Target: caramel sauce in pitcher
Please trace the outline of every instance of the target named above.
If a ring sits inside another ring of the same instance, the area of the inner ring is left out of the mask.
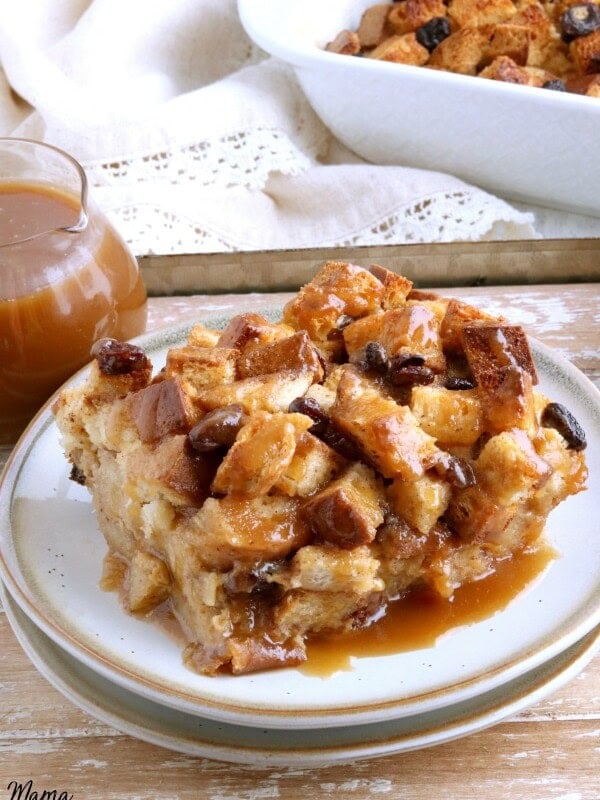
[[[135,260],[107,219],[92,207],[83,230],[69,233],[63,229],[76,226],[80,216],[80,203],[78,198],[45,184],[21,181],[0,183],[0,274],[0,442],[14,440],[16,433],[60,384],[89,360],[90,345],[104,335],[126,340],[144,331],[146,318],[146,294]]]

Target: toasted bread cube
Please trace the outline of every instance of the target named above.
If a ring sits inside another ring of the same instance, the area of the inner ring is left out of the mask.
[[[536,452],[530,440],[522,430],[505,431],[490,438],[484,446],[475,464],[478,483],[497,504],[506,506],[520,503],[527,498],[549,478],[552,468]]]
[[[480,542],[499,540],[508,524],[514,517],[518,509],[517,505],[507,506],[498,504],[481,486],[475,485],[454,493],[446,510],[445,517],[451,527],[463,540]]]
[[[369,595],[359,595],[349,592],[316,592],[300,589],[288,591],[277,605],[274,613],[275,629],[283,637],[298,633],[302,634],[333,630],[350,630],[353,626],[353,614],[368,605]]]
[[[288,466],[275,485],[278,491],[289,496],[307,497],[314,494],[337,475],[346,465],[346,460],[335,451],[319,439],[307,432],[298,441],[292,458]]]
[[[205,412],[228,405],[237,403],[241,405],[246,413],[251,414],[260,410],[272,412],[287,411],[291,402],[296,398],[304,395],[312,383],[313,378],[311,373],[307,372],[299,374],[291,372],[282,371],[270,375],[243,379],[230,384],[208,388],[200,392],[195,400],[196,405]]]
[[[145,551],[137,550],[133,556],[130,564],[128,576],[128,589],[127,598],[129,610],[135,613],[148,613],[167,599],[170,588],[170,575],[166,564],[159,558]]]
[[[356,32],[346,29],[344,29],[331,41],[327,43],[325,50],[329,52],[345,55],[354,55],[360,51],[361,45],[359,38]]]
[[[242,493],[256,496],[268,493],[285,472],[293,458],[298,441],[314,423],[310,418],[302,414],[256,412],[240,430],[233,445],[226,454],[218,469],[212,484],[212,491],[219,494]]]
[[[487,576],[493,569],[493,553],[478,542],[471,544],[464,544],[460,547],[448,549],[444,548],[429,561],[422,577],[424,581],[437,591],[439,595],[445,598],[451,598],[457,588],[464,584],[478,580]]]
[[[467,359],[478,384],[489,390],[495,390],[502,380],[502,367],[517,367],[528,372],[532,379],[533,384],[537,384],[537,374],[525,332],[518,325],[497,325],[485,324],[465,326],[463,330],[463,343]]]
[[[316,383],[323,379],[323,370],[318,352],[312,343],[306,331],[299,331],[291,336],[263,345],[254,347],[248,352],[242,353],[237,361],[237,373],[239,378],[243,378],[272,373],[282,370],[302,372],[306,371],[311,372]]]
[[[451,494],[451,488],[449,484],[440,478],[427,474],[415,481],[404,481],[398,478],[388,487],[387,492],[392,510],[404,519],[421,533],[426,534],[431,530],[449,505]]]
[[[460,29],[467,28],[473,28],[487,24],[507,22],[516,14],[516,8],[512,0],[451,0],[448,7],[448,15],[456,27]]]
[[[410,408],[424,431],[446,446],[462,445],[469,446],[475,443],[483,431],[484,416],[478,390],[450,390],[437,386],[416,386],[412,388]]]
[[[434,18],[447,16],[447,7],[443,0],[405,0],[405,2],[397,3],[393,6],[389,13],[388,22],[389,27],[395,34],[403,34],[414,32],[420,27]]]
[[[431,298],[418,301],[409,298],[407,302],[407,306],[419,306],[428,310],[437,318],[440,326],[445,317],[448,305],[451,300],[440,297],[435,299]]]
[[[180,348],[173,348],[168,351],[165,370],[165,375],[167,379],[176,377],[180,378],[184,390],[193,398],[197,396],[199,392],[208,387],[231,383],[236,379],[236,362],[238,355],[238,351],[232,348],[218,347],[205,348],[188,345]]]
[[[295,298],[284,307],[284,322],[296,329],[305,329],[311,338],[327,350],[327,335],[336,328],[336,324],[340,316],[360,317],[372,313],[380,308],[384,290],[383,284],[367,270],[351,264],[340,262],[327,262],[311,282],[304,286]]]
[[[498,324],[502,322],[501,318],[497,319],[473,306],[453,298],[448,303],[444,318],[441,324],[440,331],[444,351],[449,354],[460,355],[463,351],[463,344],[462,333],[465,326],[480,322],[488,322]]]
[[[288,497],[266,495],[255,497],[228,495],[219,499],[209,497],[190,522],[188,533],[197,546],[203,561],[207,566],[221,570],[228,570],[237,562],[252,563],[282,558],[307,543],[309,536],[309,530],[299,512],[299,501]]]
[[[318,592],[349,592],[361,595],[382,590],[384,585],[378,577],[379,561],[373,557],[369,548],[365,545],[342,551],[337,547],[329,545],[308,545],[299,549],[292,559],[289,570],[285,578],[285,586],[294,589],[305,589]]]
[[[305,503],[303,507],[304,517],[313,533],[322,540],[343,549],[350,549],[372,541],[375,537],[377,527],[383,523],[384,516],[382,511],[385,501],[385,496],[382,485],[372,470],[360,463],[355,463],[338,478]]]
[[[452,33],[435,48],[429,59],[428,66],[440,68],[449,71],[469,75],[476,75],[484,61],[488,42],[487,36],[480,30],[474,27],[460,28]]]
[[[294,332],[288,326],[278,323],[272,323],[260,315],[250,312],[234,317],[228,324],[219,337],[218,347],[239,350],[243,352],[256,346],[267,344],[289,336]]]
[[[538,455],[552,468],[552,473],[547,481],[540,486],[534,494],[530,504],[533,511],[545,518],[553,508],[569,496],[584,490],[588,474],[583,451],[577,451],[567,448],[567,444],[559,433],[555,429],[547,428],[541,428],[534,442],[534,446]]]
[[[188,345],[199,347],[216,347],[221,333],[221,332],[207,327],[200,323],[198,323],[193,326],[188,335]]]
[[[305,395],[305,397],[313,399],[326,411],[328,412],[334,404],[336,396],[336,389],[329,388],[322,384],[315,383],[310,386]]]
[[[237,675],[270,669],[296,666],[306,661],[307,657],[304,642],[298,637],[293,637],[282,642],[273,642],[267,635],[242,638],[234,636],[230,638],[228,643],[231,656],[231,671],[233,675]]]
[[[530,28],[526,25],[512,22],[508,23],[486,26],[486,32],[489,31],[489,41],[487,53],[487,57],[492,63],[497,57],[506,56],[519,66],[527,65],[531,37]]]
[[[415,33],[414,32],[398,35],[394,35],[386,39],[377,47],[369,53],[369,58],[391,62],[420,66],[424,65],[429,58],[429,51],[417,41]]]
[[[600,97],[600,74],[591,74],[583,77],[580,76],[572,78],[566,81],[566,85],[567,91],[584,95],[595,97]]]
[[[363,359],[366,344],[371,340],[381,343],[390,357],[419,354],[424,357],[426,366],[437,372],[443,371],[447,365],[442,349],[442,343],[439,333],[440,324],[436,315],[424,306],[409,303],[403,307],[372,315],[356,321],[345,327],[343,332],[345,345],[351,360],[355,361]]]
[[[569,46],[569,52],[574,63],[577,72],[581,75],[597,73],[600,71],[600,28],[585,36],[581,36],[573,40]]]
[[[512,59],[507,56],[499,56],[489,65],[479,72],[479,77],[510,83],[525,85],[529,85],[529,78],[528,74],[524,68],[516,64]]]
[[[399,405],[391,399],[384,396],[367,381],[350,368],[346,367],[339,385],[336,401],[331,411],[333,421],[340,430],[356,442],[367,458],[385,478],[401,477],[407,480],[415,480],[423,475],[425,471],[433,465],[439,452],[434,439],[420,428],[416,419],[408,407]]]
[[[381,303],[382,310],[389,310],[395,308],[403,307],[406,302],[407,296],[411,290],[413,285],[410,280],[388,269],[376,264],[372,264],[369,269],[372,274],[384,285],[384,291]]]
[[[173,505],[199,507],[210,493],[210,487],[216,467],[211,460],[192,456],[186,447],[186,435],[175,435],[161,440],[155,447],[144,445],[125,455],[126,463],[126,472],[133,481],[126,487],[129,494],[142,502],[149,502],[157,497],[168,499]]]
[[[170,434],[187,433],[197,420],[197,414],[178,377],[154,383],[139,391],[131,394],[123,401],[127,407],[142,442],[151,442],[156,441]]]
[[[152,371],[152,366],[149,360],[142,369],[135,370],[129,373],[110,375],[101,371],[98,363],[95,359],[90,365],[88,376],[83,390],[86,401],[92,403],[96,406],[102,403],[109,403],[118,398],[124,397],[131,392],[140,390],[150,383]]]
[[[367,8],[362,15],[358,30],[358,36],[361,48],[373,48],[380,44],[387,36],[387,20],[390,9],[389,3],[379,3]]]

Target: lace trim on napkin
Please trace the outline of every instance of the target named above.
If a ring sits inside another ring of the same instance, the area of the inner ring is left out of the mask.
[[[314,241],[313,247],[327,247],[440,242],[530,238],[534,235],[531,223],[533,215],[516,211],[500,201],[477,190],[442,193],[399,208],[392,214],[364,228],[330,240]],[[254,248],[248,246],[247,241],[236,241],[208,228],[199,220],[183,217],[160,206],[133,204],[114,209],[111,215],[134,251],[139,254],[172,254],[231,251],[246,249],[264,249],[257,243]],[[283,230],[280,239],[270,245],[274,248],[294,248],[299,242],[287,240]]]

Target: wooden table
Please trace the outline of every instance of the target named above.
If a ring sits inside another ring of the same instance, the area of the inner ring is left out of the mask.
[[[38,799],[109,800],[295,800],[309,796],[353,800],[381,797],[409,800],[472,800],[600,800],[600,655],[574,681],[547,700],[492,729],[427,750],[316,770],[280,769],[261,771],[184,756],[133,739],[98,722],[68,703],[37,673],[17,644],[4,614],[0,612],[0,800],[11,798],[10,781],[32,779]],[[525,325],[528,331],[567,357],[600,386],[600,284],[461,289],[450,292]],[[151,299],[149,330],[216,308],[226,313],[262,307],[267,296],[254,294],[163,298]],[[42,795],[42,790],[56,789],[56,795]],[[0,454],[2,464],[9,453],[6,447]],[[34,795],[23,794],[20,800],[34,800]],[[283,301],[290,295],[268,295]]]

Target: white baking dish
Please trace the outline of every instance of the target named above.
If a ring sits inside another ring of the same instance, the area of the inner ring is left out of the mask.
[[[266,51],[292,65],[312,106],[336,137],[362,157],[377,164],[398,164],[448,172],[511,199],[600,216],[600,100],[593,98],[416,67],[329,53],[322,49],[342,28],[356,29],[363,11],[375,0],[239,0],[241,20],[252,39]]]

